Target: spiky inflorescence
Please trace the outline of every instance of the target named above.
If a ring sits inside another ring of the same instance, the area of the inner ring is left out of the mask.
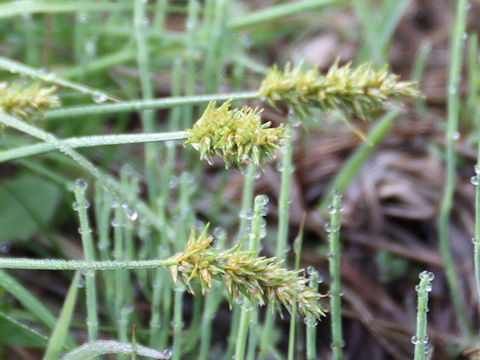
[[[27,85],[20,83],[12,83],[0,82],[0,111],[15,116],[25,119],[38,115],[44,110],[60,106],[60,101],[57,95],[54,94],[56,87],[41,87],[39,84]]]
[[[415,88],[415,82],[400,82],[397,75],[388,73],[387,66],[376,72],[371,64],[362,64],[355,68],[349,63],[343,66],[339,66],[337,61],[329,70],[326,75],[320,75],[316,69],[302,70],[300,66],[293,68],[288,64],[283,72],[275,66],[269,71],[260,88],[260,95],[273,107],[277,101],[283,101],[294,108],[297,113],[303,116],[309,114],[305,106],[317,107],[325,111],[339,109],[358,116],[363,119],[367,119],[372,112],[382,109],[386,103],[402,98],[421,97],[421,93]]]
[[[239,166],[251,162],[261,165],[274,157],[274,151],[281,146],[285,136],[285,129],[282,125],[275,128],[270,128],[270,122],[261,124],[261,110],[245,106],[240,109],[230,109],[231,100],[226,102],[217,108],[215,101],[211,101],[201,117],[194,125],[192,129],[187,130],[188,138],[184,144],[190,144],[200,152],[200,157],[211,163],[211,157],[218,156],[223,158],[227,168],[233,163]]]
[[[231,298],[236,299],[243,293],[253,304],[265,305],[265,303],[274,304],[279,311],[282,303],[290,312],[295,300],[299,311],[303,315],[311,314],[318,318],[326,313],[319,301],[320,295],[308,286],[308,279],[302,276],[303,271],[292,271],[281,267],[281,263],[274,258],[257,257],[254,252],[246,251],[241,251],[239,245],[225,251],[210,247],[214,237],[208,235],[206,227],[198,238],[192,230],[186,250],[171,257],[167,260],[175,262],[179,265],[169,266],[175,283],[179,277],[190,292],[193,293],[190,283],[191,279],[199,278],[203,294],[211,286],[213,278],[221,277]]]

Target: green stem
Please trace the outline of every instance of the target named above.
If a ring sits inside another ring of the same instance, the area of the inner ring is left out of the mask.
[[[128,202],[134,201],[133,205],[136,211],[146,217],[155,227],[160,229],[157,217],[145,203],[138,199],[132,199],[131,194],[124,194],[120,185],[113,179],[105,175],[95,166],[83,156],[71,148],[62,144],[60,140],[53,135],[31,125],[14,117],[4,113],[0,113],[0,123],[13,128],[17,130],[44,141],[52,145],[71,158],[90,173],[98,180],[102,181],[105,185],[109,187],[122,199],[124,199]]]
[[[331,206],[329,209],[331,216],[331,222],[326,230],[329,234],[329,270],[332,280],[329,297],[330,297],[331,317],[332,346],[333,358],[335,360],[343,360],[343,354],[342,350],[343,344],[341,318],[341,286],[340,263],[340,244],[339,237],[341,222],[340,224],[341,196],[338,192],[334,192]]]
[[[81,137],[77,137],[59,140],[59,144],[72,148],[93,147],[111,145],[131,144],[178,140],[185,139],[188,134],[184,131],[179,131],[177,132],[151,133],[139,134],[98,135]],[[58,149],[56,146],[51,143],[36,143],[38,144],[27,145],[16,148],[3,151],[0,152],[0,163],[20,158],[44,153]]]
[[[287,360],[294,360],[296,346],[295,346],[297,319],[296,311],[297,305],[297,301],[293,299],[292,308],[290,323],[289,333],[288,354]],[[299,233],[295,239],[293,244],[295,255],[295,270],[299,271],[301,257],[303,237],[305,216],[304,216],[300,225]],[[313,320],[316,321],[316,319]]]
[[[87,205],[85,197],[85,188],[81,187],[81,182],[77,181],[75,185],[74,190],[76,201],[75,207],[78,212],[81,232],[82,244],[85,260],[90,261],[95,260],[95,254],[92,236],[87,213]],[[89,341],[93,341],[97,340],[98,332],[97,303],[96,289],[95,272],[90,270],[85,274],[86,282],[86,294],[87,316],[87,323],[88,337]]]
[[[246,100],[258,98],[258,92],[241,92],[237,93],[218,94],[204,95],[197,95],[177,97],[170,97],[158,99],[126,101],[114,104],[91,105],[71,107],[67,107],[46,112],[44,116],[48,119],[62,119],[71,117],[93,115],[100,115],[114,113],[138,111],[148,109],[160,109],[183,105],[205,103],[211,101],[225,101],[230,99],[237,100]]]
[[[325,194],[319,205],[319,209],[322,213],[326,213],[328,207],[331,202],[331,195],[335,189],[336,190],[343,194],[350,184],[356,177],[356,176],[373,151],[375,150],[386,135],[397,115],[396,113],[388,113],[382,117],[374,127],[370,131],[368,137],[368,141],[361,146],[347,161],[339,172],[335,176],[324,193]]]
[[[282,151],[283,156],[282,163],[282,173],[280,194],[278,206],[278,216],[279,222],[276,249],[276,256],[279,261],[285,259],[285,250],[287,245],[288,237],[289,210],[290,185],[293,172],[292,162],[293,144],[292,140],[293,130],[292,125],[288,124],[285,132],[286,138]],[[259,359],[266,359],[268,350],[271,344],[271,335],[273,331],[275,316],[272,306],[268,305],[267,309],[263,333],[261,341]]]
[[[178,285],[175,289],[174,313],[173,328],[173,349],[172,360],[177,360],[181,359],[182,349],[182,344],[183,316],[183,299],[185,290],[183,286]]]
[[[479,83],[478,52],[478,36],[476,32],[470,37],[469,66],[469,78],[471,83],[469,103],[470,104],[474,119],[474,126],[477,139],[480,132],[480,115],[478,111],[479,99]],[[474,251],[474,265],[477,288],[477,293],[480,298],[480,226],[480,190],[478,185],[480,184],[480,140],[477,140],[478,144],[477,164],[474,168],[475,175],[471,178],[471,182],[475,187],[475,234],[473,239]]]
[[[244,303],[243,302],[237,334],[237,339],[235,351],[235,359],[244,359],[248,330],[251,319],[250,318],[251,312],[253,316],[254,307],[244,295],[243,299]],[[268,200],[265,195],[258,195],[255,199],[254,212],[251,225],[251,231],[249,235],[248,249],[251,251],[258,252],[260,236],[261,226],[263,220],[262,215],[263,210]]]
[[[86,271],[91,270],[100,271],[126,269],[143,269],[163,267],[175,265],[179,265],[176,261],[163,259],[143,260],[121,261],[113,260],[99,261],[77,260],[43,259],[17,258],[0,258],[0,269],[13,269],[36,270],[79,270]]]
[[[281,4],[274,6],[245,15],[231,21],[230,20],[229,28],[233,30],[238,30],[253,26],[265,24],[267,22],[283,18],[283,17],[309,11],[328,5],[342,3],[346,0],[304,0],[290,3]]]
[[[98,100],[99,99],[103,101],[109,100],[114,101],[119,101],[118,99],[103,92],[89,87],[82,84],[77,83],[64,79],[53,73],[47,73],[11,59],[0,56],[0,68],[11,72],[16,73],[37,79],[45,82],[72,89],[81,93],[89,95]]]
[[[134,9],[134,32],[137,48],[137,62],[140,74],[141,90],[143,99],[148,100],[154,98],[154,92],[150,78],[150,65],[148,53],[148,42],[146,41],[144,21],[147,15],[144,0],[135,0]],[[150,202],[155,210],[157,207],[158,191],[158,161],[157,156],[158,152],[155,144],[147,144],[145,147],[145,156],[144,160],[147,176],[148,194]],[[141,112],[142,125],[144,133],[151,133],[155,131],[154,120],[154,114],[153,110],[146,110]]]
[[[459,106],[459,91],[460,75],[462,60],[463,39],[466,23],[467,0],[459,0],[457,4],[457,12],[452,39],[451,52],[452,56],[450,65],[448,95],[448,115],[446,127],[446,157],[445,180],[443,195],[438,221],[438,233],[441,251],[445,266],[445,272],[453,303],[457,318],[464,332],[470,336],[472,332],[461,298],[461,293],[454,261],[450,248],[449,237],[449,224],[455,188],[456,167],[455,148],[455,141],[457,137]]]
[[[306,352],[307,360],[316,360],[316,325],[317,319],[311,314],[307,315],[306,336]],[[317,291],[318,287],[318,283],[319,277],[318,272],[314,270],[309,272],[310,277],[309,284],[311,288]]]
[[[427,327],[428,296],[428,293],[432,290],[431,282],[434,277],[433,273],[424,271],[419,275],[420,281],[416,288],[418,298],[416,328],[416,335],[412,339],[412,343],[415,344],[414,360],[425,360],[426,358],[427,347],[426,346],[428,342]]]
[[[238,236],[238,241],[246,245],[247,241],[247,233],[248,221],[247,214],[252,205],[253,198],[254,192],[254,183],[255,179],[256,165],[251,163],[247,166],[247,170],[244,178],[244,182],[242,196],[242,201],[240,215],[240,220]]]

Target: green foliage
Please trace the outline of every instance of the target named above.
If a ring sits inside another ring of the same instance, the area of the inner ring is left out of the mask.
[[[48,181],[33,175],[22,175],[12,180],[4,181],[0,189],[0,223],[0,244],[14,240],[27,240],[37,231],[44,228],[52,218],[59,203],[60,199],[60,191],[57,186]]]

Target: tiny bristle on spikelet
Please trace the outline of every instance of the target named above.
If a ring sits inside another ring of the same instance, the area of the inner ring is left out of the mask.
[[[41,115],[43,111],[60,106],[60,102],[59,97],[55,94],[56,88],[55,86],[47,87],[43,87],[39,84],[25,84],[18,82],[9,83],[5,82],[0,82],[0,111],[26,120]]]
[[[262,110],[246,106],[231,109],[231,101],[227,101],[217,108],[215,101],[211,101],[198,121],[194,124],[193,128],[187,130],[188,137],[185,144],[191,144],[200,154],[201,158],[211,163],[213,157],[220,157],[224,159],[227,169],[232,163],[241,166],[250,162],[261,165],[273,158],[275,149],[279,148],[283,142],[285,130],[284,125],[274,128],[270,127],[271,123],[261,123],[261,116]]]
[[[210,287],[214,278],[220,279],[224,284],[231,298],[235,299],[243,295],[249,299],[252,304],[263,305],[267,303],[274,305],[280,310],[280,304],[286,307],[288,311],[292,311],[292,306],[297,306],[297,310],[304,316],[310,314],[318,318],[325,314],[325,309],[318,303],[321,295],[308,286],[308,279],[303,276],[303,271],[294,271],[283,268],[282,263],[273,258],[259,257],[252,251],[242,251],[238,245],[226,251],[210,247],[213,240],[205,228],[199,237],[192,231],[186,250],[173,256],[168,260],[178,264],[169,267],[175,282],[181,280],[189,291],[194,293],[189,281],[198,278],[203,292],[207,291]]]
[[[397,75],[389,73],[386,67],[378,71],[370,64],[364,64],[354,67],[349,63],[340,67],[337,61],[324,76],[315,69],[303,70],[301,66],[292,67],[288,64],[282,72],[275,65],[268,73],[263,81],[259,92],[263,99],[273,106],[280,101],[284,102],[295,110],[299,115],[304,115],[309,112],[305,107],[315,107],[324,111],[335,110],[341,110],[367,120],[373,112],[384,109],[388,103],[404,98],[421,97],[421,93],[417,90],[415,82],[408,82],[400,81]]]

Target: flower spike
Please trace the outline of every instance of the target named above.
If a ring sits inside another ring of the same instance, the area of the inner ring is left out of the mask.
[[[194,124],[193,128],[187,130],[188,136],[185,144],[191,144],[200,154],[201,158],[211,163],[212,157],[218,156],[223,158],[228,169],[232,163],[238,166],[253,162],[258,165],[262,165],[274,157],[274,151],[281,146],[285,137],[285,129],[282,125],[275,128],[270,128],[271,122],[261,124],[261,110],[245,106],[240,109],[236,108],[230,110],[231,100],[229,100],[217,108],[215,100],[210,102],[199,120]]]
[[[294,271],[283,268],[282,263],[273,258],[257,257],[254,251],[241,251],[239,245],[225,251],[209,247],[214,238],[207,234],[207,226],[198,238],[193,231],[191,234],[186,250],[173,256],[167,260],[178,264],[169,267],[175,283],[179,279],[192,294],[194,292],[190,284],[191,279],[199,278],[203,294],[211,287],[212,279],[222,277],[231,300],[243,295],[247,297],[253,304],[263,305],[267,303],[273,304],[280,310],[280,303],[290,311],[295,303],[299,312],[303,315],[311,314],[318,318],[325,315],[325,310],[319,303],[320,294],[308,286],[308,279],[303,276],[303,271]]]
[[[383,109],[387,103],[401,98],[422,97],[421,93],[417,90],[414,82],[403,82],[398,80],[398,76],[387,72],[387,66],[376,72],[371,64],[362,64],[355,68],[349,63],[340,67],[337,61],[325,75],[318,74],[318,69],[302,70],[300,66],[293,68],[288,64],[283,72],[275,66],[269,71],[260,88],[260,95],[271,105],[275,106],[275,102],[282,101],[293,107],[298,114],[304,116],[309,113],[304,106],[317,107],[324,111],[338,109],[367,120],[372,112]]]
[[[33,117],[45,110],[60,106],[60,101],[57,95],[54,94],[56,87],[41,87],[39,84],[27,85],[15,82],[10,84],[6,82],[0,82],[0,111],[26,120],[31,117]]]

